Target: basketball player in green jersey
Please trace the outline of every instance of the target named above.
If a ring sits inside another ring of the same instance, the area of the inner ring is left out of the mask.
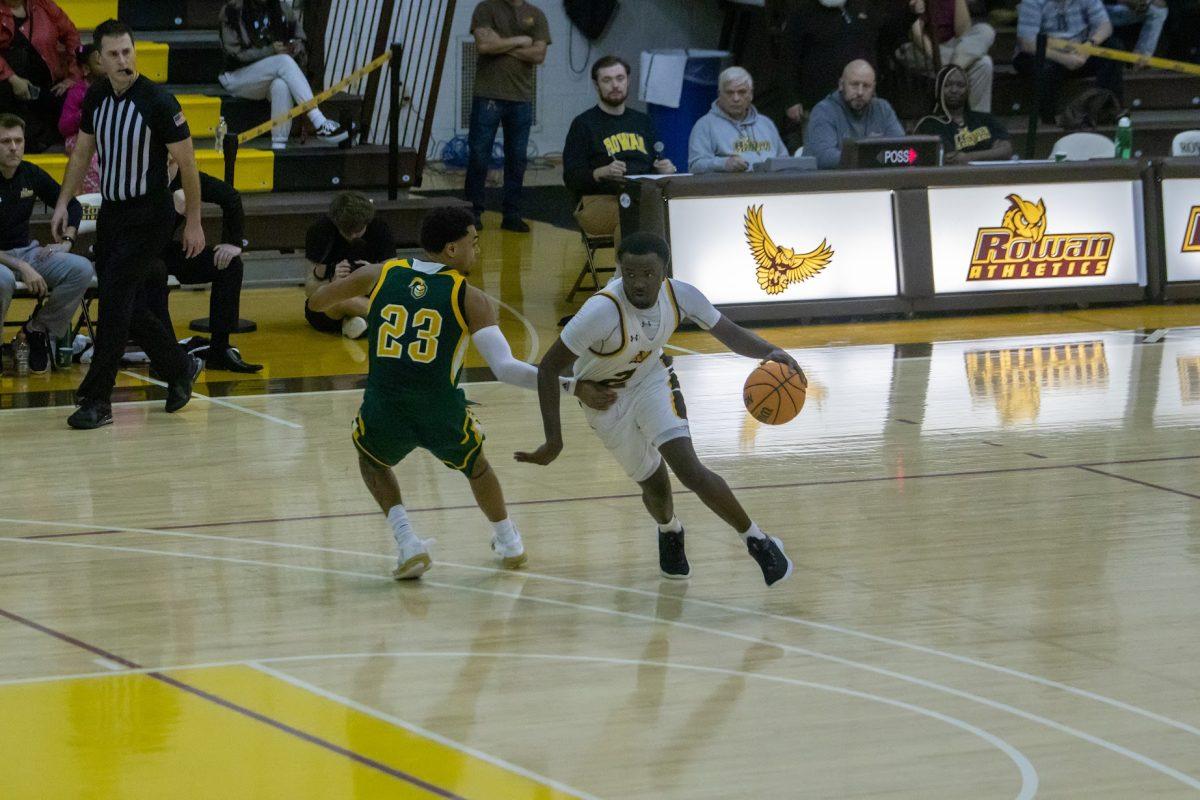
[[[457,382],[467,346],[468,332],[498,380],[537,391],[537,368],[516,360],[498,326],[496,310],[488,296],[465,281],[478,255],[478,235],[471,212],[457,207],[433,210],[424,218],[419,237],[427,259],[399,259],[358,269],[346,277],[319,288],[308,300],[311,310],[321,311],[345,300],[371,293],[368,319],[369,373],[361,407],[351,431],[364,481],[390,523],[400,556],[392,576],[398,580],[417,578],[432,565],[427,541],[418,537],[409,522],[393,467],[417,447],[422,447],[468,478],[476,502],[493,527],[492,547],[507,568],[517,568],[527,560],[520,534],[509,518],[501,486],[482,449],[484,435]],[[616,396],[594,382],[560,379],[562,390],[597,408],[606,407]]]

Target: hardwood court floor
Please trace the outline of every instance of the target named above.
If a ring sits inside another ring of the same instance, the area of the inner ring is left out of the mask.
[[[768,591],[739,541],[685,491],[677,495],[695,575],[685,584],[658,578],[654,534],[635,494],[573,408],[565,409],[567,450],[549,469],[512,463],[510,453],[541,441],[534,395],[495,383],[468,387],[531,558],[527,570],[503,572],[487,549],[488,529],[461,478],[420,454],[399,470],[416,525],[437,539],[434,569],[416,584],[390,582],[391,538],[360,484],[348,435],[357,392],[240,396],[165,416],[156,402],[119,405],[116,426],[88,434],[66,430],[60,408],[24,409],[0,413],[6,469],[0,551],[0,798],[337,798],[1186,797],[1200,792],[1200,641],[1195,622],[1200,600],[1200,330],[1177,328],[1156,344],[1125,330],[936,342],[918,358],[887,344],[796,349],[813,387],[804,413],[787,427],[758,426],[743,413],[737,388],[752,365],[728,354],[676,357],[700,456],[729,480],[762,527],[783,539],[798,567],[793,579]]]

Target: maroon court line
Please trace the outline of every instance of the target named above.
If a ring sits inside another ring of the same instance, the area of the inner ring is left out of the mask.
[[[432,794],[451,800],[467,800],[461,796],[351,750],[211,693],[160,672],[152,671],[143,674],[153,679],[188,693],[219,706],[264,724],[297,738],[422,789]],[[139,664],[17,614],[0,608],[0,615],[24,626],[132,669],[143,669]]]
[[[1200,494],[1196,494],[1125,476],[1107,472],[1088,466],[1079,466],[1078,469],[1091,473],[1127,482],[1193,499],[1200,499]]]
[[[965,477],[1066,469],[1083,469],[1099,466],[1113,466],[1200,459],[1200,455],[1159,457],[1076,464],[1027,466],[981,470],[839,479],[823,481],[807,481],[773,484],[746,485],[731,487],[734,491],[817,487],[822,486],[955,477]],[[156,526],[156,530],[188,530],[217,527],[225,527],[286,522],[302,522],[378,516],[379,512],[370,511],[290,517],[262,518],[191,524],[177,524]],[[512,501],[506,504],[511,507],[635,498],[641,493],[620,493],[616,494]],[[98,530],[29,535],[17,538],[28,539],[48,539],[126,533],[120,530],[98,529]],[[477,508],[473,503],[435,507],[407,509],[409,513],[467,510]],[[688,489],[673,490],[673,495],[692,494]],[[1032,457],[1047,458],[1028,453]]]

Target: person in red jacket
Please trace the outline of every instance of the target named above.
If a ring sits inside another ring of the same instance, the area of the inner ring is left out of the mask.
[[[29,152],[40,152],[61,141],[57,129],[66,92],[82,77],[74,56],[81,44],[78,32],[65,12],[52,0],[0,0],[0,108],[18,113],[25,121]]]

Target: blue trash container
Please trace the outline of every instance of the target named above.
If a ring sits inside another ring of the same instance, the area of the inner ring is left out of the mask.
[[[688,55],[685,67],[679,106],[675,108],[647,102],[647,110],[654,124],[660,140],[664,146],[664,156],[672,161],[679,172],[688,172],[688,141],[692,128],[699,119],[707,113],[718,94],[718,79],[724,60],[730,54],[717,51],[702,51],[703,55],[696,56]],[[677,53],[680,51],[663,51]]]

